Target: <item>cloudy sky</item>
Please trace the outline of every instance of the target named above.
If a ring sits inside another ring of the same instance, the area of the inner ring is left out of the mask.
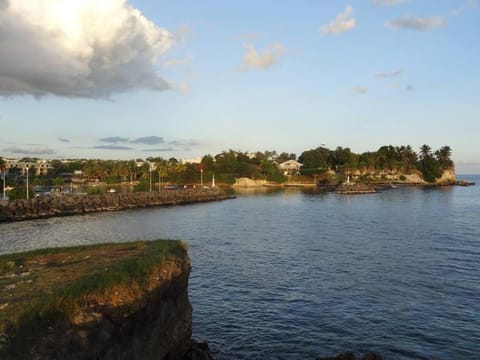
[[[459,172],[480,172],[480,46],[480,2],[475,0],[423,0],[281,1],[275,0],[253,1],[194,0],[174,1],[144,0],[0,0],[0,157],[34,156],[50,158],[75,157],[126,159],[153,156],[188,158],[230,149],[246,151],[273,150],[298,153],[325,144],[329,147],[346,146],[357,152],[373,150],[384,144],[419,146],[428,142],[434,149],[446,144],[452,147]]]

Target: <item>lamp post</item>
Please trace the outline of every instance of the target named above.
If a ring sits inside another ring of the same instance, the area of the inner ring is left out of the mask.
[[[6,198],[6,189],[5,191],[6,185],[5,186],[6,182],[6,168],[4,165],[1,169],[1,171],[3,179],[3,199],[5,202]]]
[[[201,174],[201,188],[203,188],[203,168],[200,170]]]
[[[149,178],[149,191],[152,192],[152,168],[150,165],[149,170],[150,175]]]
[[[26,198],[28,201],[29,197],[29,165],[26,165],[26,194]]]

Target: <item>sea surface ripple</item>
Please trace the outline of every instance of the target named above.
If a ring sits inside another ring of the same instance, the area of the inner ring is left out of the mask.
[[[173,238],[189,241],[192,264],[189,291],[194,310],[194,337],[209,342],[216,359],[313,359],[349,350],[357,352],[377,351],[387,359],[480,359],[480,189],[476,186],[434,189],[400,188],[378,194],[349,196],[294,190],[271,191],[259,193],[239,193],[236,200],[176,207],[134,210],[15,223],[0,224],[0,254],[51,246],[61,246],[142,239]],[[480,179],[465,177],[478,183]]]

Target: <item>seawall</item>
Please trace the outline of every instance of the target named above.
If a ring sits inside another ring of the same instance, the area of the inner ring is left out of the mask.
[[[64,194],[57,196],[53,195],[43,196],[27,200],[26,199],[0,203],[0,221],[13,221],[28,220],[58,216],[78,215],[95,212],[108,211],[113,211],[136,208],[146,207],[179,205],[203,202],[224,200],[234,198],[219,188],[207,188],[205,189],[192,189],[166,190],[159,192],[105,193],[107,194],[91,195]]]
[[[190,262],[185,244],[179,241],[141,242],[43,250],[28,253],[0,256],[0,284],[2,299],[0,303],[0,358],[5,360],[22,359],[100,359],[104,360],[143,359],[210,359],[208,351],[201,350],[192,340],[192,308],[189,302],[187,289],[190,270]]]

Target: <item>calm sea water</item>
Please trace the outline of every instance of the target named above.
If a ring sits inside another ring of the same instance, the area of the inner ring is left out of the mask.
[[[194,337],[209,342],[216,359],[313,359],[346,351],[378,351],[387,359],[480,359],[480,186],[433,189],[401,188],[374,195],[346,196],[295,190],[240,194],[236,200],[179,207],[136,210],[16,223],[0,224],[0,254],[43,247],[142,239],[171,238],[189,241],[193,268],[190,281],[190,299],[194,308]],[[480,183],[480,177],[461,177]]]

